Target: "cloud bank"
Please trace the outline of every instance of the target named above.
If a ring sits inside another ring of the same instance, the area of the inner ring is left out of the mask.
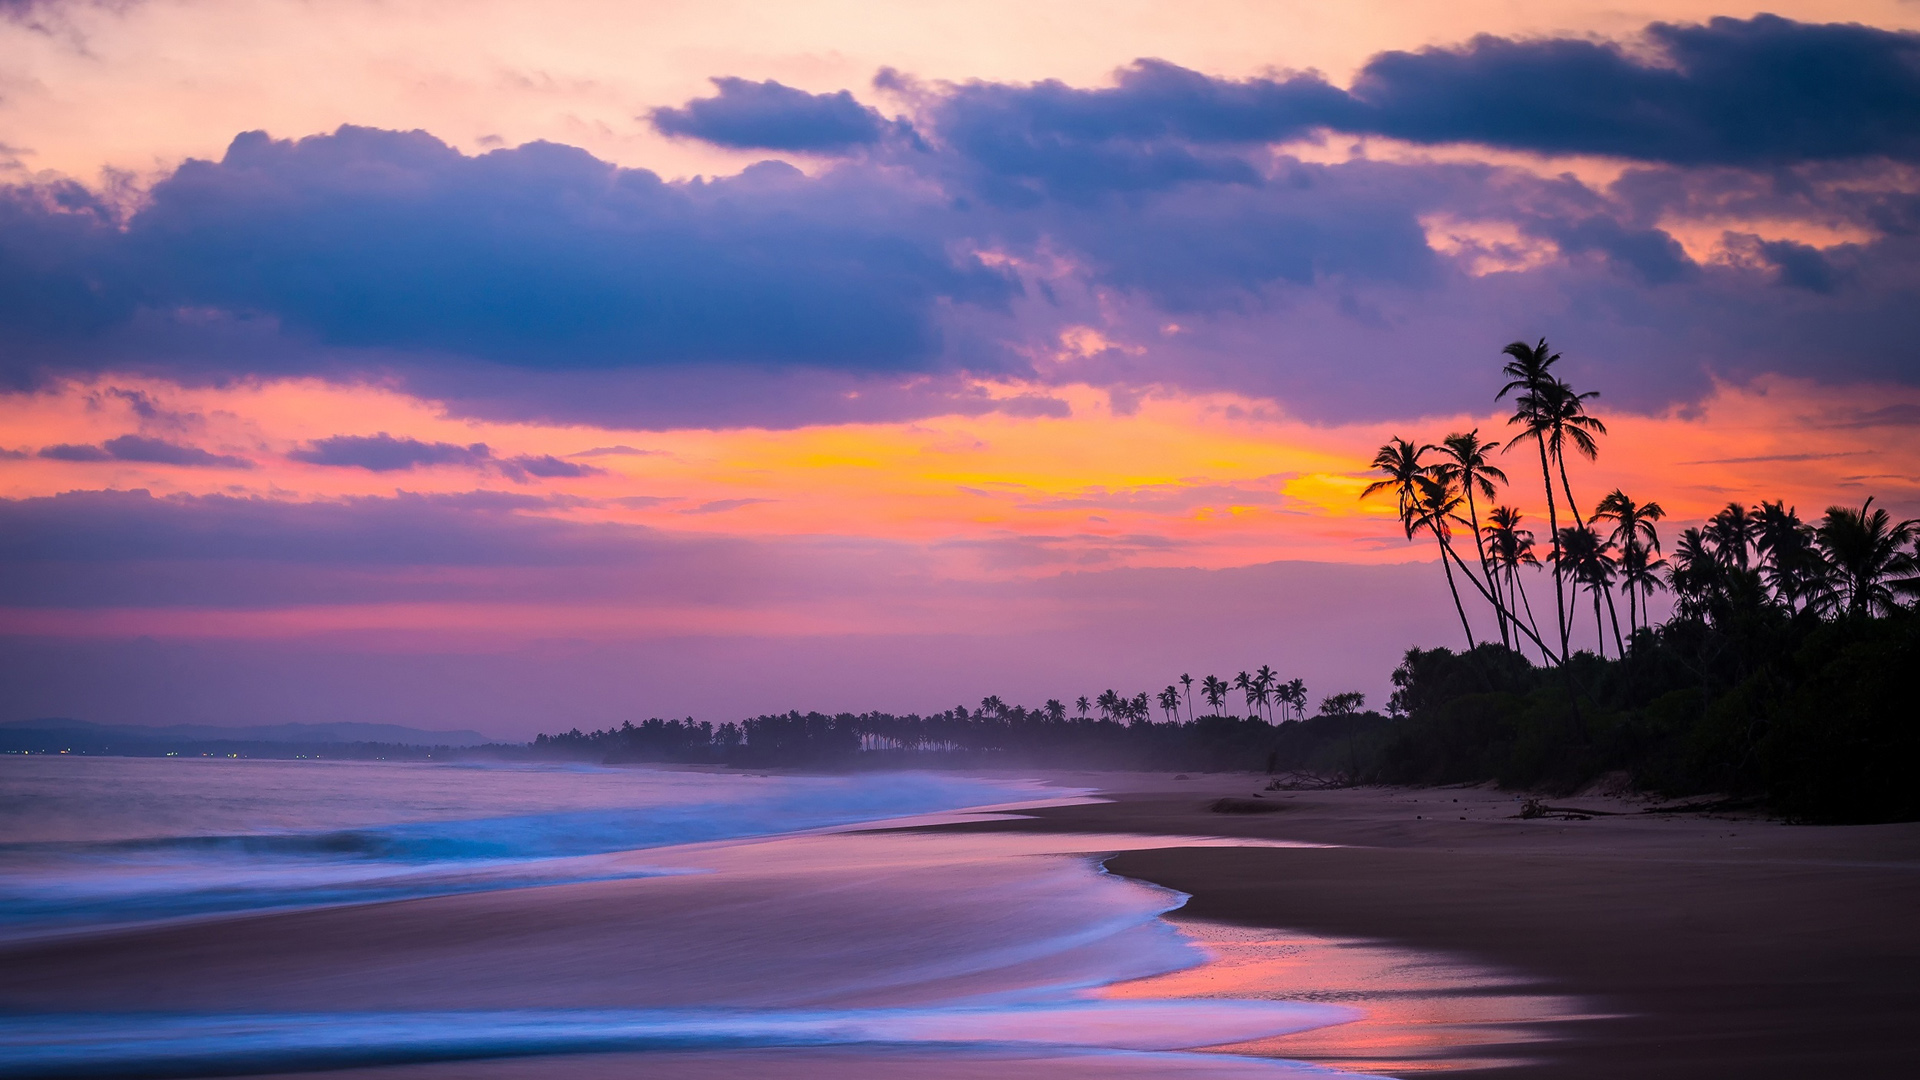
[[[71,371],[146,370],[186,380],[293,374],[392,377],[472,415],[614,422],[644,427],[810,424],[1013,407],[980,395],[976,381],[1087,382],[1125,398],[1158,389],[1243,392],[1325,421],[1451,411],[1470,404],[1457,375],[1515,337],[1549,336],[1566,345],[1577,373],[1631,407],[1656,408],[1701,394],[1710,379],[1776,372],[1830,379],[1920,380],[1912,333],[1920,214],[1920,39],[1912,34],[1764,17],[1649,27],[1638,42],[1477,37],[1457,47],[1377,54],[1345,89],[1310,73],[1231,81],[1144,59],[1095,89],[1053,82],[925,84],[885,71],[877,85],[908,110],[892,119],[845,91],[822,94],[726,76],[713,95],[649,114],[659,130],[729,146],[838,157],[812,175],[771,160],[724,178],[671,181],[545,142],[468,157],[428,134],[349,127],[292,141],[243,133],[219,161],[189,161],[157,183],[131,214],[73,182],[20,184],[0,192],[0,326],[17,345],[0,358],[0,380],[24,388]],[[1624,160],[1604,182],[1487,158],[1328,155],[1324,144],[1352,136]],[[1098,329],[1104,349],[1069,347],[1084,326]]]

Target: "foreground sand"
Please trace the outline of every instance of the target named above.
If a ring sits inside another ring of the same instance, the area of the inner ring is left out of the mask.
[[[1078,781],[1105,790],[1112,803],[1040,810],[1029,819],[967,828],[1249,836],[1343,845],[1324,848],[1172,848],[1121,853],[1107,862],[1110,870],[1193,894],[1186,911],[1194,916],[1456,952],[1536,978],[1544,992],[1579,996],[1610,1017],[1553,1024],[1556,1040],[1526,1048],[1534,1062],[1500,1070],[1505,1078],[1743,1077],[1908,1077],[1920,1075],[1920,824],[1856,827],[1794,826],[1753,817],[1643,814],[1645,803],[1599,797],[1555,802],[1615,813],[1586,820],[1520,819],[1515,796],[1481,789],[1367,789],[1309,792],[1264,791],[1246,776],[1088,776]],[[1283,810],[1270,813],[1220,813],[1208,808],[1217,798],[1257,793]]]

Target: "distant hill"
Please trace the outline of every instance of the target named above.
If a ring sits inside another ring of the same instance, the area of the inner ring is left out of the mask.
[[[209,745],[237,745],[314,746],[369,743],[423,746],[470,747],[492,742],[487,736],[472,730],[427,730],[398,725],[355,722],[317,723],[293,723],[247,726],[185,725],[152,726],[100,724],[68,718],[45,718],[0,722],[0,750],[46,750],[54,742],[69,742],[86,752],[125,752],[150,753],[161,744],[196,750]]]

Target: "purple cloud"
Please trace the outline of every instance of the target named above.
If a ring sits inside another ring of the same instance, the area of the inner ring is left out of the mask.
[[[181,165],[128,220],[78,184],[0,188],[0,327],[16,345],[0,360],[0,384],[27,388],[64,372],[133,369],[192,379],[251,374],[382,375],[467,415],[664,428],[883,421],[950,413],[1060,414],[1050,395],[994,401],[979,378],[1091,383],[1124,404],[1157,387],[1280,397],[1301,415],[1340,420],[1481,406],[1458,373],[1516,337],[1551,336],[1618,402],[1654,408],[1702,392],[1714,378],[1777,372],[1831,379],[1920,380],[1912,312],[1920,308],[1920,196],[1910,191],[1913,35],[1762,18],[1647,30],[1656,59],[1603,41],[1477,38],[1458,48],[1376,56],[1349,90],[1307,74],[1224,81],[1156,60],[1132,64],[1109,87],[884,81],[915,101],[914,139],[881,138],[815,176],[769,161],[722,179],[671,182],[547,143],[467,157],[426,134],[352,128],[290,142],[246,133],[218,160]],[[1325,130],[1633,157],[1643,162],[1606,186],[1473,162],[1304,161],[1273,152],[1275,143]],[[865,108],[851,99],[735,80],[674,114],[790,125]],[[1825,250],[1769,236],[1729,239],[1739,258],[1698,263],[1667,226],[1670,221],[1813,221],[1865,238]],[[1428,238],[1434,222],[1454,219],[1518,237],[1530,257],[1492,272]],[[1090,324],[1129,348],[1053,359],[1062,332]],[[550,464],[492,462],[513,476],[559,475]]]
[[[694,138],[722,146],[743,149],[765,149],[820,153],[837,153],[879,141],[888,125],[873,108],[861,105],[846,89],[831,94],[813,94],[772,81],[757,82],[731,77],[717,77],[711,80],[719,92],[715,97],[695,99],[678,108],[656,108],[648,116],[654,128],[664,134]]]
[[[373,436],[334,436],[314,441],[287,454],[291,459],[312,464],[341,467],[355,467],[376,472],[412,470],[417,467],[442,465],[477,466],[491,463],[495,457],[484,442],[464,446],[443,442],[425,442],[409,437],[397,438],[383,432]]]

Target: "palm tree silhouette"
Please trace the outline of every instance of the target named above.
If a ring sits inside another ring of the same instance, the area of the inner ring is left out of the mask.
[[[1180,699],[1179,689],[1175,685],[1170,685],[1158,694],[1157,704],[1170,723],[1177,723]]]
[[[1085,695],[1080,695],[1076,701],[1076,708],[1080,718],[1084,721],[1086,718],[1091,706],[1089,700]]]
[[[1666,587],[1658,573],[1669,565],[1665,558],[1657,558],[1635,538],[1630,537],[1621,549],[1620,564],[1622,583],[1629,599],[1630,621],[1630,637],[1638,631],[1638,614],[1654,591]]]
[[[1243,670],[1236,675],[1233,680],[1233,687],[1242,691],[1249,709],[1253,707],[1255,696],[1252,679],[1249,673]]]
[[[1264,709],[1272,701],[1272,693],[1277,675],[1269,665],[1262,665],[1255,674],[1252,684],[1258,704]]]
[[[1410,541],[1418,529],[1433,522],[1434,535],[1442,550],[1441,561],[1456,608],[1471,649],[1476,644],[1446,555],[1445,518],[1459,499],[1453,498],[1449,506],[1449,486],[1434,479],[1435,467],[1422,462],[1423,454],[1436,448],[1429,444],[1416,444],[1395,436],[1378,450],[1371,466],[1386,474],[1386,478],[1372,482],[1360,494],[1362,500],[1385,491],[1393,491],[1405,534]]]
[[[1303,679],[1296,678],[1288,682],[1287,687],[1288,699],[1296,708],[1296,719],[1305,720],[1304,711],[1306,706],[1307,694]]]
[[[1180,677],[1179,681],[1185,692],[1186,705],[1189,723],[1193,720],[1191,700],[1192,696],[1192,687],[1194,680],[1190,674],[1184,673]]]
[[[1228,684],[1213,675],[1209,674],[1202,683],[1202,693],[1217,716],[1228,689]]]
[[[1758,538],[1762,519],[1738,502],[1731,502],[1705,524],[1703,531],[1705,538],[1711,542],[1714,556],[1723,567],[1744,571],[1749,567],[1749,546]]]
[[[1660,552],[1660,541],[1655,523],[1665,517],[1665,512],[1658,502],[1638,504],[1617,487],[1598,503],[1594,515],[1594,521],[1609,520],[1615,525],[1609,538],[1621,552],[1621,566],[1624,572],[1629,560],[1639,567],[1643,576],[1650,574],[1651,558],[1649,554]],[[1634,583],[1627,582],[1630,634],[1637,629]],[[1647,583],[1656,580],[1646,576]]]
[[[1815,541],[1815,530],[1799,520],[1796,510],[1777,502],[1763,502],[1759,511],[1754,547],[1763,559],[1763,578],[1789,612],[1793,612],[1797,601],[1803,601],[1806,607],[1819,607],[1832,595],[1830,568]]]
[[[1568,631],[1558,542],[1559,532],[1547,444],[1547,427],[1543,406],[1549,385],[1557,382],[1549,369],[1562,358],[1551,351],[1545,338],[1541,338],[1537,345],[1529,346],[1523,341],[1511,342],[1502,352],[1511,359],[1501,370],[1510,378],[1495,397],[1498,401],[1516,390],[1515,411],[1508,424],[1522,426],[1525,436],[1531,436],[1538,450],[1548,510],[1549,536],[1554,548],[1549,558],[1554,577],[1556,600],[1556,621],[1562,657],[1567,653]],[[1505,444],[1509,452],[1521,439],[1512,439]]]
[[[1560,557],[1566,560],[1568,573],[1576,583],[1586,585],[1593,599],[1598,652],[1604,658],[1604,629],[1601,619],[1601,594],[1607,593],[1615,572],[1615,560],[1611,553],[1612,544],[1602,538],[1589,525],[1571,525],[1562,530],[1558,548]],[[1614,632],[1620,652],[1624,654],[1616,618],[1614,622]]]
[[[1694,527],[1683,530],[1678,540],[1668,573],[1668,582],[1678,601],[1678,612],[1683,618],[1698,619],[1710,617],[1716,601],[1724,591],[1725,572],[1714,554],[1712,545],[1701,528]]]
[[[1496,506],[1490,512],[1487,526],[1482,526],[1490,556],[1506,583],[1507,607],[1518,625],[1518,611],[1523,609],[1537,641],[1537,624],[1531,611],[1530,600],[1518,575],[1518,569],[1523,566],[1537,566],[1540,562],[1533,553],[1533,535],[1531,531],[1517,527],[1524,516],[1512,506]],[[1543,660],[1551,659],[1543,652]]]
[[[1873,509],[1871,496],[1858,511],[1838,506],[1829,507],[1816,533],[1816,541],[1831,565],[1839,604],[1847,615],[1854,616],[1890,613],[1900,606],[1897,594],[1920,595],[1920,560],[1904,549],[1914,544],[1920,521],[1908,520],[1895,523],[1885,508]]]
[[[1500,447],[1500,443],[1480,440],[1477,428],[1469,432],[1449,434],[1436,449],[1446,459],[1431,468],[1431,475],[1442,482],[1456,486],[1464,492],[1469,510],[1468,522],[1473,532],[1482,575],[1490,586],[1494,586],[1494,576],[1482,539],[1477,508],[1476,493],[1492,500],[1495,496],[1493,480],[1505,484],[1508,480],[1504,472],[1490,463],[1488,456]],[[1506,614],[1503,610],[1498,619],[1502,643],[1511,647]]]

